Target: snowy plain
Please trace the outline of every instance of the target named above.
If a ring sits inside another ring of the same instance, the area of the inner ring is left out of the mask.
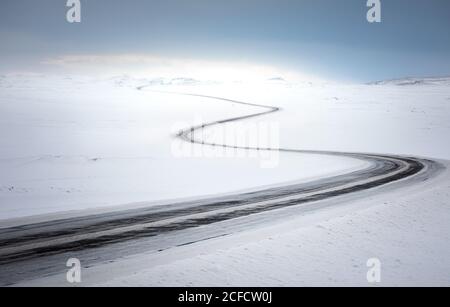
[[[305,156],[301,159],[284,155],[275,168],[265,169],[260,167],[260,158],[246,155],[236,159],[212,156],[208,158],[183,156],[178,158],[173,151],[174,135],[179,129],[189,127],[201,121],[209,121],[254,112],[251,107],[215,102],[207,99],[136,90],[137,86],[146,85],[151,82],[120,77],[100,80],[70,77],[58,78],[41,75],[2,77],[0,96],[0,136],[2,140],[0,151],[0,220],[88,209],[109,208],[122,205],[135,206],[145,206],[163,203],[168,200],[222,194],[292,181],[305,180],[362,166],[361,162],[343,158]],[[165,91],[190,90],[192,86],[172,86],[162,86]],[[154,90],[161,90],[161,86],[154,86]],[[321,168],[314,167],[320,162]]]
[[[155,253],[145,253],[120,259],[114,262],[83,269],[81,286],[155,286],[220,287],[347,286],[450,286],[449,243],[450,238],[449,223],[450,174],[446,173],[425,184],[387,193],[367,195],[362,199],[343,198],[333,202],[332,207],[310,213],[300,213],[294,209],[276,214],[264,214],[254,219],[262,219],[266,224],[252,224],[252,219],[241,222],[252,226],[232,235],[208,240]],[[72,286],[64,282],[65,275],[61,274],[19,284],[18,286]],[[380,283],[369,283],[367,279],[367,261],[374,258],[381,262]],[[221,223],[220,227],[226,227],[226,223]],[[209,230],[205,226],[201,231]]]
[[[440,159],[448,168],[450,157],[450,80],[442,78],[418,82],[394,81],[363,85],[352,84],[268,82],[264,84],[206,84],[179,80],[165,84],[124,77],[96,80],[73,77],[34,76],[3,76],[0,80],[0,136],[2,140],[0,151],[0,219],[5,226],[18,218],[50,218],[72,211],[76,214],[88,214],[92,209],[113,210],[127,206],[145,206],[162,203],[166,200],[226,193],[295,181],[305,181],[364,167],[363,162],[347,158],[292,154],[280,154],[278,167],[271,169],[262,169],[257,158],[226,159],[174,158],[171,152],[175,122],[191,126],[199,118],[208,121],[252,113],[251,107],[213,102],[207,99],[154,92],[163,91],[202,94],[279,107],[283,110],[256,120],[278,122],[280,129],[280,144],[283,148],[400,154]],[[366,261],[370,258],[379,258],[382,264],[382,285],[450,285],[450,174],[446,171],[430,181],[380,193],[374,190],[359,198],[347,197],[334,200],[331,208],[298,214],[295,208],[260,214],[247,220],[262,218],[266,222],[230,235],[156,253],[136,255],[83,270],[83,285],[200,286],[253,286],[368,285]],[[23,285],[60,285],[66,276],[58,275],[40,279]],[[153,85],[138,92],[136,86]]]

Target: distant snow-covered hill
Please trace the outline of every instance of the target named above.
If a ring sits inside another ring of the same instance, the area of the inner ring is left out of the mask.
[[[379,81],[368,83],[371,85],[394,85],[400,86],[423,85],[450,85],[450,77],[432,77],[422,78],[412,77],[409,77],[405,78],[395,79]]]

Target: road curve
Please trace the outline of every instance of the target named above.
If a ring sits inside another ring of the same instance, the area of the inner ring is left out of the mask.
[[[421,180],[426,180],[444,167],[440,163],[426,159],[388,155],[288,149],[284,148],[265,148],[239,147],[231,146],[235,148],[249,150],[264,150],[308,154],[330,155],[354,158],[370,162],[367,168],[340,175],[299,184],[292,184],[281,187],[263,189],[256,191],[192,201],[186,201],[163,206],[135,209],[45,222],[8,228],[0,229],[0,285],[8,285],[43,274],[42,263],[54,256],[64,254],[101,248],[137,239],[156,237],[169,233],[176,232],[272,210],[307,204],[315,204],[323,200],[339,196],[371,189],[419,175]],[[200,129],[204,129],[230,122],[249,119],[280,111],[277,107],[259,105],[222,98],[202,95],[170,93],[180,95],[186,95],[251,106],[259,110],[253,114],[206,123],[180,131],[176,136],[184,141],[203,145],[229,147],[225,144],[208,143],[204,140],[195,138],[195,132]],[[65,268],[47,265],[45,274],[57,273]],[[146,88],[139,86],[138,91]]]

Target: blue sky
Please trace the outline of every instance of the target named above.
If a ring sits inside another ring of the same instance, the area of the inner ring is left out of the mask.
[[[382,0],[382,23],[370,25],[366,20],[366,0],[156,0],[82,0],[82,22],[78,24],[67,24],[65,17],[66,11],[65,0],[0,0],[0,70],[45,70],[48,66],[40,64],[47,59],[68,55],[99,55],[142,54],[215,61],[242,61],[283,67],[332,79],[364,81],[410,76],[450,75],[450,0]]]

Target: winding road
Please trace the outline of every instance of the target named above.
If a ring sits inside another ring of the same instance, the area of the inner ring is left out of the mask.
[[[310,206],[307,210],[312,210],[324,200],[353,193],[361,192],[390,184],[408,184],[412,181],[425,181],[443,168],[438,162],[419,158],[388,155],[288,149],[284,148],[271,148],[239,147],[231,146],[236,149],[278,151],[283,152],[348,157],[369,162],[367,168],[340,175],[308,182],[238,194],[191,201],[178,202],[170,205],[136,209],[64,219],[0,229],[0,285],[12,285],[21,281],[63,272],[66,270],[65,260],[74,255],[82,259],[83,265],[87,266],[103,261],[111,261],[116,258],[146,250],[159,251],[218,236],[229,235],[231,230],[207,232],[197,231],[200,227],[288,207],[301,206]],[[175,136],[184,141],[209,146],[232,147],[225,144],[209,143],[202,139],[196,139],[196,131],[227,123],[251,119],[280,111],[278,107],[266,106],[216,97],[201,95],[174,93],[166,93],[171,94],[195,96],[223,102],[240,104],[252,107],[259,110],[253,114],[201,124],[181,131]],[[181,235],[191,229],[198,229],[185,236]],[[143,90],[146,86],[137,88]],[[144,237],[147,243],[143,244]]]

